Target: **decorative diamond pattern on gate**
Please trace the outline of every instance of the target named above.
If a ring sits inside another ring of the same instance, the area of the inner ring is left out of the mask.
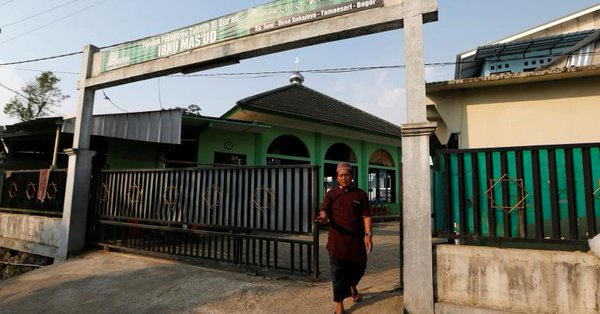
[[[108,201],[110,194],[109,187],[107,184],[103,183],[101,185],[101,191],[96,195],[98,200],[100,203],[104,203]]]
[[[127,196],[129,203],[134,204],[138,204],[141,199],[143,190],[139,185],[131,185],[128,190]]]
[[[273,189],[266,185],[263,185],[255,190],[254,195],[253,193],[252,199],[257,209],[261,211],[263,213],[272,208],[275,203],[275,195],[273,191]],[[264,193],[268,194],[267,195],[266,203],[265,205],[265,201],[263,198],[262,205],[258,198],[259,196],[263,194]]]
[[[31,199],[35,198],[37,190],[36,185],[35,183],[31,182],[27,185],[26,192],[26,196],[28,200],[33,200]]]
[[[18,188],[17,184],[13,181],[10,185],[8,191],[9,197],[12,199],[16,197],[18,192]]]
[[[177,191],[176,187],[172,185],[168,185],[170,186],[165,187],[165,191],[164,189],[162,197],[163,201],[163,204],[167,205],[170,209],[171,208],[179,201],[179,194]]]
[[[213,184],[205,189],[203,197],[203,200],[206,207],[210,209],[215,209],[220,207],[222,202],[223,196],[223,194],[221,188]],[[213,195],[210,198],[209,195]]]
[[[46,196],[49,200],[53,200],[56,199],[58,192],[58,188],[56,183],[55,182],[51,182],[48,186],[46,192]]]
[[[496,179],[490,179],[490,186],[485,193],[486,197],[490,200],[492,205],[491,207],[500,209],[506,213],[510,213],[516,209],[525,209],[525,200],[529,195],[528,191],[525,190],[523,186],[523,179],[514,179],[507,175],[508,174],[503,174],[500,178]],[[500,202],[495,202],[494,195],[497,187],[501,187],[503,182],[508,182],[509,187],[512,183],[512,185],[516,186],[517,193],[520,199],[515,203],[511,205],[505,205]]]

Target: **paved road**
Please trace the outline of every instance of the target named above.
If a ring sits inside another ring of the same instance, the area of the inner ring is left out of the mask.
[[[0,282],[0,313],[193,313],[312,313],[330,313],[333,309],[328,261],[325,249],[326,232],[321,238],[321,262],[322,276],[316,281],[291,277],[251,277],[242,273],[225,271],[180,263],[173,261],[120,253],[92,251],[62,263],[46,267],[8,280]],[[350,300],[345,301],[349,313],[402,313],[402,297],[398,289],[400,280],[398,222],[376,224],[374,230],[375,249],[369,257],[367,272],[358,288],[366,295],[364,301],[355,304]]]

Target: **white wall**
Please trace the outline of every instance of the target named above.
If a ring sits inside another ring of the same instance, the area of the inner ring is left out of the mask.
[[[58,218],[49,218],[45,217],[0,213],[0,247],[7,248],[49,257],[54,257],[58,244],[62,219]]]
[[[429,104],[428,118],[432,120],[443,120],[442,127],[435,133],[444,145],[451,133],[459,133],[459,149],[480,148],[587,143],[595,143],[600,141],[600,129],[597,124],[600,113],[600,76],[536,82],[528,82],[524,79],[518,84],[458,89],[446,91],[428,91]]]
[[[447,304],[449,309],[455,305],[481,308],[475,312],[483,312],[483,309],[530,313],[600,313],[600,260],[590,253],[511,249],[456,245],[441,245],[436,248],[437,302],[441,304]],[[455,311],[440,311],[447,314]]]

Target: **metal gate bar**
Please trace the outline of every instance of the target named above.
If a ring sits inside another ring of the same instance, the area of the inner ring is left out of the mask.
[[[168,227],[101,221],[94,221],[96,232],[100,235],[97,244],[121,248],[125,248],[142,253],[146,251],[171,255],[203,259],[234,264],[248,269],[288,271],[294,273],[310,275],[314,273],[315,268],[313,256],[314,244],[313,240],[304,240],[284,238],[280,236],[258,235],[199,230],[174,230]]]
[[[92,188],[88,242],[164,254],[197,258],[229,263],[248,268],[286,271],[298,274],[318,276],[318,231],[313,222],[317,206],[317,166],[297,166],[257,167],[234,167],[103,171],[95,176]]]

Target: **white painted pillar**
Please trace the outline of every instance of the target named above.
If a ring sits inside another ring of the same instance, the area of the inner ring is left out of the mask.
[[[402,125],[403,198],[403,250],[404,307],[406,312],[423,314],[434,313],[433,276],[432,244],[431,237],[431,200],[429,154],[429,137],[435,129],[436,124],[427,122],[425,96],[425,74],[423,48],[423,21],[421,12],[405,17],[404,22],[407,110],[407,124]]]
[[[86,80],[91,76],[93,60],[93,53],[99,51],[96,47],[89,45],[84,48],[84,54],[81,77],[79,83],[79,96],[74,133],[73,148],[67,151],[69,156],[61,232],[56,260],[61,261],[67,259],[70,254],[84,248],[86,231],[88,200],[92,167],[92,159],[95,153],[89,149],[93,117],[93,106],[95,93],[94,89],[85,87]]]

